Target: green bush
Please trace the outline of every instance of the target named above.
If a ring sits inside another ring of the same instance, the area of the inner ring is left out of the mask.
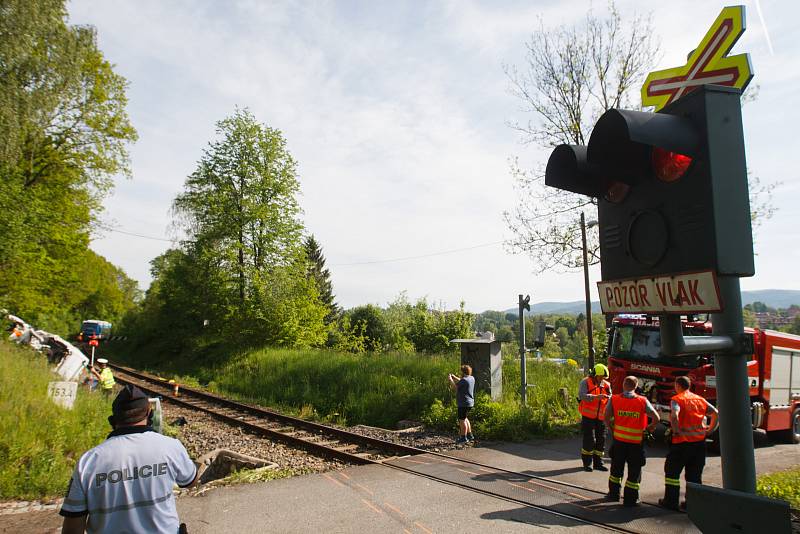
[[[47,396],[48,381],[59,380],[49,370],[44,357],[26,349],[13,347],[2,341],[0,345],[0,499],[22,498],[31,499],[63,494],[75,464],[82,453],[100,443],[111,429],[107,421],[111,404],[100,394],[91,394],[79,388],[74,408],[69,410],[57,406]]]
[[[760,476],[757,481],[757,493],[767,497],[783,500],[789,502],[790,506],[795,509],[800,509],[800,466],[786,471]]]

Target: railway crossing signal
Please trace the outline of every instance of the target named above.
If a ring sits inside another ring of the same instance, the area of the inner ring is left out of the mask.
[[[713,353],[720,421],[723,491],[718,496],[726,505],[713,508],[690,506],[688,515],[698,526],[721,525],[720,509],[744,510],[747,517],[753,517],[761,505],[755,493],[755,469],[747,365],[748,351],[741,310],[740,278],[754,275],[748,188],[740,105],[741,91],[753,76],[747,55],[724,57],[744,29],[744,7],[725,8],[685,66],[651,73],[642,91],[643,103],[657,107],[656,113],[611,109],[601,116],[593,130],[587,146],[562,145],[555,148],[546,167],[545,185],[598,198],[602,282],[598,284],[604,313],[639,312],[660,314],[660,354],[671,356]],[[712,336],[683,336],[679,314],[711,311]],[[691,490],[697,500],[714,493],[703,485],[694,485]],[[609,309],[611,298],[618,307]]]
[[[545,179],[547,185],[598,198],[602,284],[619,283],[665,275],[698,273],[697,278],[687,281],[698,295],[705,290],[715,293],[716,275],[752,276],[754,272],[748,190],[738,89],[719,86],[703,86],[656,113],[611,109],[601,116],[593,130],[587,147],[562,145],[554,150],[548,162]],[[674,291],[660,307],[650,299],[639,304],[640,308],[625,310],[643,312],[720,311],[719,303],[709,307]]]

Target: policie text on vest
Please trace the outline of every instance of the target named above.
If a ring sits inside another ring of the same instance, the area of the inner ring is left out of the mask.
[[[141,478],[146,478],[158,476],[162,476],[167,474],[167,463],[146,465],[139,467],[135,465],[132,469],[127,467],[121,470],[113,470],[107,473],[97,473],[95,476],[96,487],[100,487],[107,481],[110,483],[117,483],[122,481],[135,480]]]

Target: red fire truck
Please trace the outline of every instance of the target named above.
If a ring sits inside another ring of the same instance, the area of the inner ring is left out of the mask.
[[[716,405],[716,378],[712,355],[700,355],[668,357],[660,354],[660,336],[658,318],[647,316],[619,316],[614,319],[609,334],[609,365],[613,391],[622,391],[622,382],[625,376],[632,375],[639,377],[641,391],[661,414],[662,421],[668,424],[670,399],[674,392],[675,377],[686,375],[692,380],[692,391]],[[800,336],[775,331],[746,328],[745,332],[753,337],[754,353],[748,361],[748,376],[753,427],[777,434],[793,443],[800,443]],[[683,321],[683,336],[711,335],[711,322],[690,319]]]

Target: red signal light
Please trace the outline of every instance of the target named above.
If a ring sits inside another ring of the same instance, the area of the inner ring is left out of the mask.
[[[652,152],[652,164],[656,177],[660,180],[668,183],[676,181],[681,178],[685,174],[692,162],[692,158],[688,156],[657,147],[653,147]]]
[[[627,195],[631,187],[622,182],[613,181],[610,185],[606,193],[604,198],[608,201],[614,203],[619,203],[623,201]]]

